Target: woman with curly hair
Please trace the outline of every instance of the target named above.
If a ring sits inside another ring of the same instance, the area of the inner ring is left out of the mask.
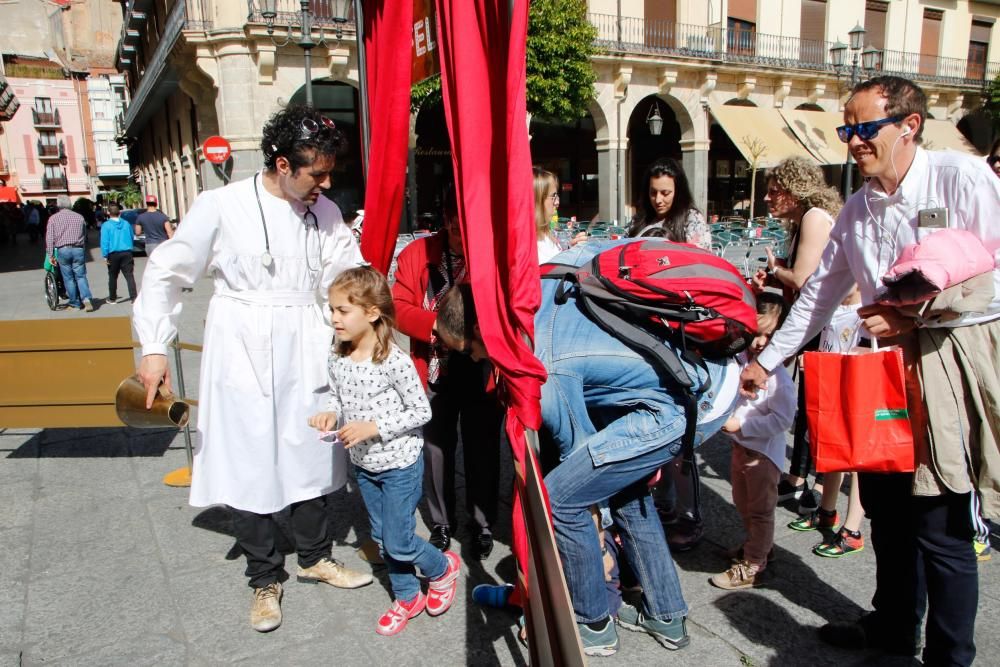
[[[778,262],[768,246],[768,268],[771,278],[768,282],[783,289],[787,301],[792,302],[800,289],[817,268],[835,219],[842,206],[842,201],[834,188],[828,187],[821,169],[802,157],[792,157],[784,160],[766,172],[767,191],[765,198],[770,214],[783,222],[788,234],[788,258],[783,266]],[[761,288],[767,276],[758,274],[755,281]]]
[[[754,279],[755,286],[761,290],[767,285],[781,288],[789,305],[796,299],[799,290],[817,269],[835,219],[842,206],[842,201],[836,190],[828,186],[820,168],[802,157],[792,157],[784,160],[765,173],[767,188],[765,199],[771,215],[782,220],[788,233],[788,257],[782,264],[767,247],[767,268],[758,271]],[[821,475],[816,476],[813,491],[809,491],[806,480],[811,464],[806,431],[804,383],[800,381],[798,413],[795,420],[793,451],[788,475],[778,486],[779,501],[799,498],[799,512],[804,518],[792,522],[789,527],[795,530],[833,529],[837,523],[836,500],[842,478],[840,474],[830,475],[825,485]],[[862,549],[863,542],[858,531],[861,517],[860,505],[855,492],[844,528],[846,537],[837,545],[836,556]],[[842,305],[843,317],[850,318],[860,303],[860,294],[856,289]],[[820,336],[806,346],[804,350],[819,349]],[[830,555],[831,545],[817,545],[826,549],[817,555]]]
[[[665,231],[664,237],[673,241],[693,244],[706,249],[711,249],[711,231],[703,215],[693,204],[693,200],[685,173],[677,161],[670,158],[661,158],[650,165],[644,173],[641,182],[646,188],[642,201],[642,209],[633,221],[628,231],[628,237],[649,236],[652,230],[661,229]]]

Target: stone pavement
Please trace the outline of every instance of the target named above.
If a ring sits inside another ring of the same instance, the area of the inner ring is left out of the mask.
[[[486,562],[466,561],[456,606],[441,618],[418,617],[402,635],[386,639],[373,633],[375,619],[388,605],[387,579],[380,573],[375,585],[352,592],[288,582],[285,590],[283,627],[265,636],[251,631],[247,621],[250,598],[241,558],[233,556],[228,513],[222,508],[196,509],[186,504],[186,491],[162,486],[161,475],[185,464],[182,436],[171,430],[102,429],[0,430],[0,665],[211,665],[237,663],[260,665],[336,664],[341,665],[525,665],[527,652],[516,641],[514,614],[477,608],[469,599],[475,583],[509,581],[515,568],[509,549],[509,494],[501,509],[497,548]],[[723,552],[740,540],[739,518],[730,504],[727,443],[713,439],[699,450],[707,533],[696,550],[675,556],[689,608],[690,647],[670,654],[647,636],[622,631],[619,655],[591,662],[612,665],[908,665],[912,661],[827,649],[817,642],[814,629],[826,621],[852,618],[868,605],[873,589],[874,559],[871,548],[841,560],[824,560],[809,553],[818,536],[790,531],[783,526],[795,516],[787,507],[778,509],[775,553],[766,586],[747,592],[725,592],[709,586],[707,578],[726,567]],[[22,241],[16,249],[0,245],[0,319],[122,316],[130,311],[129,304],[103,305],[107,274],[95,250],[88,268],[98,310],[93,313],[49,311],[44,302],[40,251]],[[979,664],[1000,664],[998,558],[980,565]],[[355,486],[333,495],[331,517],[335,532],[334,556],[355,567],[366,567],[353,555],[359,532],[365,531],[364,507]],[[211,284],[203,281],[188,298],[182,321],[182,340],[198,343]],[[197,354],[186,354],[189,396],[196,396]],[[510,465],[507,459],[502,489],[510,489]]]

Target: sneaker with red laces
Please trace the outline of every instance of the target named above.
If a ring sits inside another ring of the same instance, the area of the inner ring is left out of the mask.
[[[429,582],[426,600],[426,610],[429,615],[436,616],[443,614],[450,608],[456,594],[461,563],[459,556],[451,551],[445,551],[444,555],[449,563],[443,574]]]
[[[860,551],[864,549],[864,539],[860,531],[849,531],[843,526],[832,540],[816,545],[813,549],[813,553],[821,557],[834,558],[839,558]]]
[[[420,614],[425,608],[426,599],[424,595],[418,592],[415,598],[408,602],[394,600],[392,606],[379,618],[376,630],[379,635],[388,636],[397,634],[405,628],[409,620]]]

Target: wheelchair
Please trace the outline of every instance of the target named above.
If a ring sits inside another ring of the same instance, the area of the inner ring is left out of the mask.
[[[52,262],[50,257],[46,254],[43,266],[45,270],[44,286],[45,298],[50,310],[57,310],[60,298],[64,299],[68,298],[60,270],[58,266]]]

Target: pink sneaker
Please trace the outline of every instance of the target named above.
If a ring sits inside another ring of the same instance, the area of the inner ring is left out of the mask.
[[[426,603],[426,610],[429,615],[436,616],[443,614],[449,609],[455,597],[457,589],[457,581],[461,566],[460,556],[451,551],[446,551],[444,555],[449,563],[445,572],[439,577],[429,582]]]
[[[388,636],[397,634],[405,628],[409,620],[420,614],[425,608],[426,599],[424,595],[418,592],[417,596],[409,602],[394,601],[391,607],[379,618],[376,632],[381,635]]]

